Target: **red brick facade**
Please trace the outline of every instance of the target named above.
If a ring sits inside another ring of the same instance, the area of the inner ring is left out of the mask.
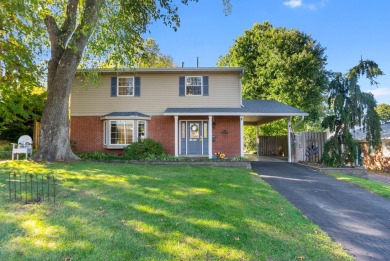
[[[122,154],[124,150],[110,149],[103,148],[103,122],[99,116],[71,116],[71,142],[75,144],[75,151],[80,152],[101,152]],[[213,142],[213,155],[217,152],[223,153],[228,157],[235,157],[240,156],[240,116],[229,117],[225,116],[221,117],[217,116],[214,117],[215,127],[213,130],[213,137],[215,137],[215,142]],[[174,116],[153,116],[147,125],[147,136],[152,139],[161,143],[168,154],[174,154]],[[208,117],[179,117],[179,120],[208,120]]]
[[[213,153],[219,152],[223,153],[228,157],[236,157],[240,156],[240,116],[230,117],[226,116],[220,117],[214,117],[215,124],[215,128],[213,130],[213,136],[215,136],[215,142],[213,142]]]
[[[174,153],[174,117],[164,116],[152,116],[151,120],[149,121],[148,122],[148,131],[147,129],[148,134],[147,136],[152,139],[156,141],[161,143],[168,154],[173,155]]]
[[[106,152],[103,146],[103,121],[101,121],[99,116],[72,116],[70,123],[70,140],[73,145],[76,152],[95,152],[97,151],[102,152]]]

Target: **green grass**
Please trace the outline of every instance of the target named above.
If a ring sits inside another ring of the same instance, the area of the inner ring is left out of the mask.
[[[20,161],[18,162],[0,162],[0,260],[109,260],[354,260],[351,256],[295,208],[255,174],[246,169],[230,168],[182,166],[151,166],[79,162],[71,164],[61,164],[57,163],[48,165]],[[32,170],[38,173],[52,172],[56,174],[59,180],[59,194],[55,205],[46,203],[25,205],[8,200],[6,180],[7,174],[12,167],[24,171]]]
[[[334,177],[338,180],[342,181],[358,186],[367,190],[371,192],[379,195],[383,197],[388,198],[390,199],[390,186],[379,182],[374,181],[347,175],[336,173],[331,173],[330,175]]]

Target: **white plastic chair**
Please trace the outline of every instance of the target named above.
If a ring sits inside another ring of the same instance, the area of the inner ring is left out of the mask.
[[[12,160],[14,160],[14,156],[16,153],[17,157],[17,160],[19,160],[19,154],[25,154],[27,160],[28,156],[28,154],[32,155],[32,149],[33,151],[32,144],[32,139],[31,137],[27,135],[22,135],[18,140],[18,144],[14,143],[12,143],[13,147],[12,152]]]

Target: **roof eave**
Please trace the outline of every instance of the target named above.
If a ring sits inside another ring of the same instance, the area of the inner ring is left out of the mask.
[[[243,74],[245,70],[243,67],[183,67],[185,68],[177,67],[171,68],[119,68],[116,70],[112,68],[94,69],[77,69],[77,73],[87,72],[110,73],[177,73],[198,72],[234,72],[238,73]]]
[[[237,112],[164,112],[163,115],[166,116],[275,116],[280,117],[299,116],[307,116],[310,114],[306,113],[257,113]]]
[[[101,119],[99,120],[151,120],[151,117],[134,116],[103,116],[99,118]]]

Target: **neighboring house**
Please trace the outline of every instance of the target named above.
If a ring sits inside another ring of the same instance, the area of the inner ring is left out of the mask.
[[[381,127],[382,128],[381,135],[381,142],[380,147],[376,152],[374,149],[370,148],[368,144],[365,139],[367,134],[361,130],[356,131],[353,135],[356,140],[361,144],[360,149],[362,153],[362,163],[366,168],[370,169],[383,171],[390,172],[390,124],[382,124]]]
[[[237,68],[224,67],[220,68],[177,68],[125,70],[118,73],[111,69],[103,69],[98,71],[102,77],[99,86],[84,86],[82,74],[78,73],[73,86],[71,96],[71,140],[75,145],[75,151],[82,152],[100,152],[123,153],[123,148],[135,141],[148,137],[161,143],[167,153],[177,156],[205,156],[211,158],[218,152],[224,153],[228,157],[244,156],[243,137],[243,124],[257,125],[292,116],[305,116],[309,114],[273,100],[242,100],[241,89],[241,77],[245,69]]]

